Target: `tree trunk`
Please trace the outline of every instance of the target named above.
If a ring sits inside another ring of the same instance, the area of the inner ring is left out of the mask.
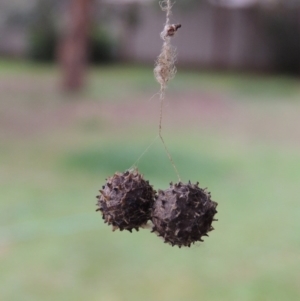
[[[86,71],[87,65],[88,41],[88,36],[90,21],[90,16],[92,0],[70,0],[70,5],[67,11],[66,22],[58,48],[58,59],[61,66],[63,76],[62,81],[62,86],[65,91],[78,91],[84,86],[84,76]]]

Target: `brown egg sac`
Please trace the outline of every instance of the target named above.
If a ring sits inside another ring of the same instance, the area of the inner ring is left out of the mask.
[[[154,204],[152,212],[153,232],[162,237],[166,243],[179,246],[189,246],[197,241],[203,241],[202,236],[208,236],[207,233],[213,230],[212,223],[215,219],[217,203],[212,201],[208,192],[198,187],[198,183],[194,185],[190,183],[186,184],[180,183],[174,184],[170,183],[170,188],[163,191],[159,191],[157,198]]]
[[[102,211],[102,216],[106,223],[113,226],[113,230],[119,229],[131,231],[135,228],[138,232],[139,227],[147,223],[151,216],[151,209],[153,205],[156,192],[149,183],[150,182],[144,180],[142,175],[135,169],[121,173],[115,173],[112,177],[108,178],[106,183],[100,193],[97,204],[99,208],[95,211]]]

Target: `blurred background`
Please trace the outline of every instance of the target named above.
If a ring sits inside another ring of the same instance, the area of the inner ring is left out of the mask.
[[[172,22],[183,24],[173,41],[178,53],[176,78],[169,84],[164,111],[163,134],[183,181],[199,181],[201,187],[208,187],[213,199],[219,203],[215,229],[203,243],[184,249],[173,248],[145,229],[135,233],[112,232],[95,211],[96,195],[108,176],[131,167],[148,146],[154,142],[138,163],[139,169],[156,189],[166,189],[170,181],[176,181],[176,176],[159,140],[154,140],[158,133],[159,111],[158,86],[153,76],[153,66],[163,44],[159,35],[166,19],[156,0],[0,0],[0,299],[7,301],[73,300],[134,301],[166,300],[179,301],[199,300],[220,301],[265,301],[300,300],[300,207],[299,198],[300,164],[299,116],[300,110],[300,0],[178,0],[173,9]]]

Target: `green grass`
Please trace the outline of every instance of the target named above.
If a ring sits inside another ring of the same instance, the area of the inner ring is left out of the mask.
[[[233,74],[201,73],[180,70],[168,89],[163,131],[166,142],[183,180],[199,181],[201,186],[211,191],[213,199],[219,203],[215,229],[205,241],[188,249],[172,248],[146,229],[135,233],[112,232],[95,211],[96,195],[108,176],[131,167],[157,135],[159,104],[157,98],[150,99],[158,90],[150,68],[123,66],[108,67],[92,70],[87,90],[75,97],[60,94],[58,88],[58,69],[51,67],[0,61],[0,299],[7,301],[73,300],[136,301],[164,300],[177,301],[201,300],[210,301],[266,301],[299,300],[300,241],[299,237],[300,223],[299,185],[300,179],[300,147],[297,133],[300,92],[299,85],[294,79]],[[165,189],[170,181],[176,181],[176,176],[158,139],[139,162],[139,169],[157,189]]]

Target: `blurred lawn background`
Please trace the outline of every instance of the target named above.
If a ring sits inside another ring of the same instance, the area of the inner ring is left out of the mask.
[[[212,198],[219,203],[215,229],[204,242],[189,249],[172,248],[146,229],[132,234],[125,232],[112,232],[95,211],[96,195],[108,176],[131,167],[158,134],[159,107],[158,88],[150,68],[123,66],[93,68],[87,89],[79,95],[64,95],[58,91],[58,70],[53,67],[20,62],[0,61],[0,299],[6,301],[75,300],[132,301],[187,301],[191,300],[222,301],[265,301],[300,300],[300,211],[299,194],[300,172],[300,144],[299,135],[300,89],[299,80],[281,76],[255,76],[232,73],[203,73],[180,70],[169,86],[164,112],[163,133],[169,149],[184,181],[198,181],[212,193]],[[153,145],[140,161],[138,168],[157,189],[166,189],[170,181],[176,181],[176,176],[160,142],[156,140]]]

